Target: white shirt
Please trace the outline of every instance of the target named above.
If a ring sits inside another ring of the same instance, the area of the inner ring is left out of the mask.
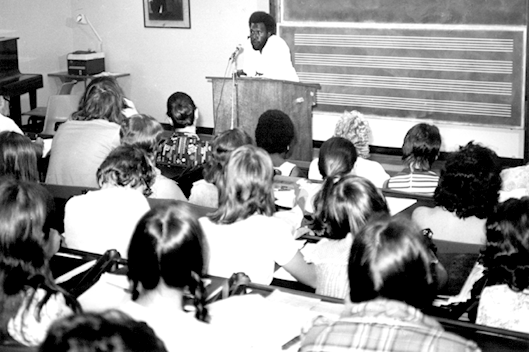
[[[148,201],[139,190],[121,187],[113,187],[90,192],[86,194],[72,197],[65,205],[65,215],[64,222],[66,246],[75,249],[102,254],[109,249],[116,249],[123,257],[127,257],[129,243],[138,221],[150,208]]]
[[[7,131],[15,132],[22,135],[24,134],[20,128],[12,119],[1,114],[0,115],[0,132]]]
[[[239,58],[243,71],[250,77],[259,76],[265,78],[299,82],[298,76],[292,64],[290,50],[286,42],[280,37],[276,35],[272,35],[268,39],[265,45],[261,51],[253,49],[249,38],[245,44],[244,50]]]
[[[275,270],[275,263],[281,266],[288,263],[296,255],[298,248],[292,235],[288,224],[280,219],[254,214],[248,218],[231,224],[215,224],[209,218],[205,217],[199,219],[209,245],[209,274],[211,275],[229,278],[233,273],[242,272],[249,276],[253,283],[270,284]]]

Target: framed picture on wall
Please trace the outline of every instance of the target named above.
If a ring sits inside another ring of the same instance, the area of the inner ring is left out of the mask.
[[[144,27],[169,28],[191,28],[190,17],[190,0],[143,0],[144,10]]]

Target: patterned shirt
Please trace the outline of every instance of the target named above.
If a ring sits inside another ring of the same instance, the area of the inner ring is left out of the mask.
[[[521,292],[516,292],[512,290],[505,284],[489,286],[483,289],[479,302],[478,312],[476,322],[478,324],[529,333],[529,290],[525,290]]]
[[[404,192],[426,194],[433,194],[439,182],[439,177],[434,171],[417,171],[411,172],[407,169],[408,173],[399,174],[390,178],[387,183],[386,187],[392,189]]]
[[[348,305],[338,321],[329,321],[322,317],[316,318],[311,328],[303,335],[300,352],[316,352],[343,351],[348,350],[358,352],[378,351],[385,352],[444,351],[456,352],[461,351],[481,351],[474,342],[444,331],[441,325],[434,319],[423,314],[417,309],[401,302],[384,299],[377,299],[366,302]]]

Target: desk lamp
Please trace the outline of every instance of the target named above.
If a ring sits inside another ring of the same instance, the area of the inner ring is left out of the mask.
[[[84,25],[88,24],[96,36],[99,42],[99,47],[101,53],[103,51],[102,47],[103,43],[102,39],[96,30],[91,23],[84,14],[78,14],[76,18],[76,23]]]

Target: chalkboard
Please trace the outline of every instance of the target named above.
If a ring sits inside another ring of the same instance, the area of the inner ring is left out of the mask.
[[[466,123],[516,127],[521,127],[523,122],[525,87],[525,26],[443,26],[419,25],[407,27],[387,25],[377,26],[358,24],[354,27],[293,25],[282,25],[280,32],[291,48],[296,69],[302,82],[322,84],[317,96],[317,110],[334,112],[355,109],[368,114],[407,118],[440,120]]]
[[[527,21],[527,0],[353,0],[282,0],[283,21],[310,22],[348,22],[402,23],[429,24],[502,25],[525,25]]]

